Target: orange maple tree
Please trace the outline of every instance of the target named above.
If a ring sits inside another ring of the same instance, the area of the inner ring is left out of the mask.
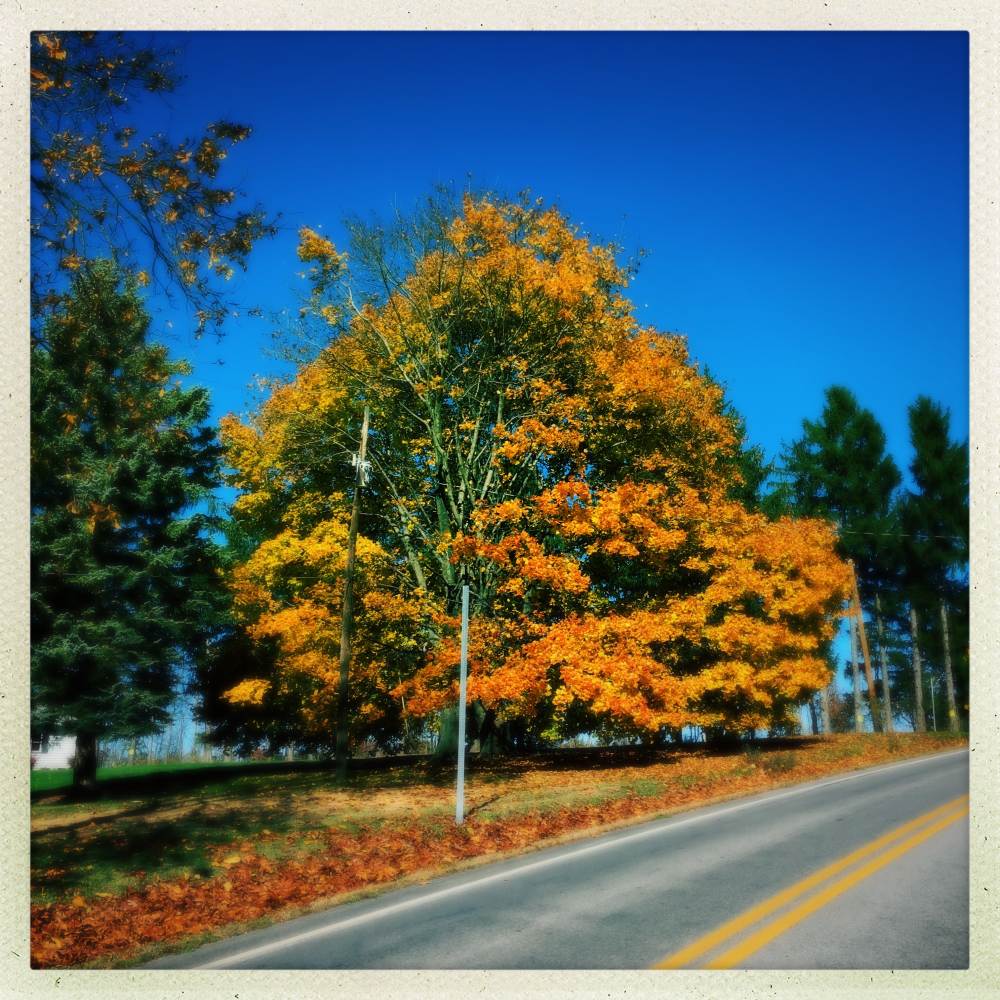
[[[372,411],[372,481],[365,498],[362,553],[384,568],[372,575],[357,617],[360,635],[407,634],[415,649],[390,671],[380,657],[360,655],[357,670],[413,717],[429,717],[457,699],[456,611],[463,582],[474,594],[469,696],[477,706],[480,737],[512,723],[549,736],[586,731],[651,736],[689,724],[733,730],[786,723],[792,708],[830,680],[822,649],[847,582],[828,524],[818,521],[769,520],[735,500],[741,485],[742,429],[718,385],[690,359],[684,338],[640,325],[625,292],[631,276],[611,246],[595,245],[560,213],[535,201],[464,197],[459,205],[437,201],[394,233],[354,225],[349,255],[312,230],[302,230],[299,255],[310,266],[307,311],[326,331],[323,343],[290,383],[278,387],[249,424],[228,419],[222,428],[240,497],[234,510],[263,541],[234,579],[250,630],[279,637],[283,652],[278,670],[332,676],[330,644],[315,639],[339,624],[339,588],[331,586],[343,556],[344,494],[352,472],[346,458],[362,404]],[[282,584],[283,566],[298,566],[319,531],[325,591],[302,592]]]

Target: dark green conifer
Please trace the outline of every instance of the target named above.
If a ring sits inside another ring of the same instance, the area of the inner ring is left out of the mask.
[[[950,440],[950,414],[926,396],[919,396],[908,409],[910,436],[914,454],[910,467],[915,489],[907,492],[900,507],[904,535],[903,560],[907,597],[917,613],[919,641],[930,674],[943,681],[942,707],[947,713],[948,726],[957,731],[967,701],[968,587],[967,572],[969,553],[969,472],[967,443]],[[944,622],[948,621],[946,644]]]
[[[872,411],[861,407],[853,393],[843,386],[830,386],[825,392],[825,405],[818,421],[803,420],[803,436],[785,449],[781,459],[781,482],[767,503],[798,515],[824,517],[838,525],[838,551],[843,558],[854,561],[862,604],[871,617],[869,632],[874,646],[890,636],[882,617],[898,589],[898,521],[894,496],[901,480],[898,468],[886,449],[886,436]],[[880,668],[882,648],[876,647],[874,670]],[[892,679],[881,678],[880,687]]]
[[[190,370],[184,362],[171,360],[165,348],[147,341],[149,318],[136,291],[108,262],[98,262],[80,269],[69,293],[50,314],[31,346],[31,631],[32,724],[34,732],[75,734],[74,784],[89,788],[96,780],[96,748],[98,739],[137,737],[154,731],[166,721],[181,670],[203,649],[219,610],[220,590],[208,505],[217,477],[219,453],[213,429],[207,423],[209,404],[206,389],[183,387],[180,378]]]

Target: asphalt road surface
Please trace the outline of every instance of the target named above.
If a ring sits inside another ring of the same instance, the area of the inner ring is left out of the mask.
[[[399,969],[763,968],[780,969],[859,968],[883,969],[962,968],[968,967],[968,757],[964,749],[844,775],[697,810],[562,847],[556,847],[310,915],[151,963],[150,968]]]

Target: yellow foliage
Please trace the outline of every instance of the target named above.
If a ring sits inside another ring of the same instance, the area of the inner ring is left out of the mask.
[[[818,647],[833,636],[836,608],[849,592],[848,568],[834,553],[834,534],[827,522],[783,519],[773,523],[717,496],[708,504],[689,491],[672,498],[664,487],[622,485],[569,508],[545,494],[533,507],[551,528],[588,543],[585,550],[628,559],[650,568],[670,565],[679,551],[697,551],[684,562],[693,575],[693,593],[645,599],[619,610],[613,604],[596,613],[581,607],[543,626],[519,611],[520,600],[507,608],[508,621],[470,657],[469,697],[503,713],[533,716],[541,703],[551,703],[559,719],[576,704],[610,724],[648,732],[688,725],[753,727],[770,725],[831,679]],[[497,594],[522,597],[526,587],[543,587],[552,594],[573,592],[570,582],[580,570],[566,556],[542,558],[549,568],[543,574],[517,556],[538,544],[521,528],[493,544],[463,538],[459,550],[494,562],[505,574]],[[453,673],[456,651],[453,642],[399,690],[414,711],[425,713],[445,706],[455,695],[442,681]],[[556,492],[579,499],[586,493],[578,485],[564,484]],[[507,503],[501,521],[516,518],[521,512]],[[504,645],[501,633],[520,637]],[[506,648],[506,656],[489,655]]]
[[[233,704],[254,705],[260,705],[271,686],[271,682],[261,679],[246,679],[224,693],[224,698]]]
[[[782,720],[791,706],[827,682],[822,648],[847,579],[828,526],[815,521],[768,521],[729,499],[739,484],[740,429],[718,385],[697,368],[682,337],[640,326],[623,291],[629,277],[612,248],[593,244],[554,209],[469,196],[406,275],[387,278],[383,301],[330,300],[333,281],[346,275],[346,257],[313,229],[300,230],[299,259],[311,265],[312,309],[337,330],[327,346],[288,383],[277,386],[250,422],[228,418],[221,424],[240,516],[270,525],[267,539],[233,575],[235,599],[252,635],[277,640],[284,670],[310,677],[316,694],[308,711],[317,724],[329,710],[334,686],[347,519],[343,454],[352,449],[362,402],[371,409],[378,508],[370,523],[379,540],[360,537],[357,669],[362,691],[356,717],[368,721],[395,703],[411,715],[425,715],[455,700],[457,567],[467,569],[479,595],[470,649],[470,696],[503,717],[562,718],[579,708],[601,723],[639,733],[691,723],[747,727]]]
[[[300,260],[307,262],[317,262],[324,266],[328,265],[339,266],[345,257],[338,253],[333,243],[307,227],[301,227],[299,233],[299,242],[297,252]]]

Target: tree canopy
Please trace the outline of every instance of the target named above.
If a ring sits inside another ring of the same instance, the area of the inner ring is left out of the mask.
[[[908,410],[910,433],[914,454],[910,467],[915,489],[907,491],[902,503],[902,523],[907,539],[907,559],[914,585],[939,596],[951,589],[962,577],[969,558],[969,475],[967,442],[951,441],[949,414],[927,397],[920,395]]]
[[[803,420],[803,435],[784,450],[781,465],[784,479],[778,491],[792,510],[802,515],[824,517],[839,525],[838,552],[855,563],[866,602],[884,585],[884,574],[894,561],[886,556],[895,543],[892,537],[899,529],[894,523],[894,495],[901,481],[899,470],[886,449],[886,435],[871,410],[861,407],[853,393],[842,385],[827,388],[823,410],[818,420]]]
[[[593,243],[559,212],[533,200],[466,196],[459,202],[433,198],[422,213],[391,228],[353,224],[346,254],[315,231],[303,229],[298,254],[310,267],[309,312],[326,324],[325,342],[291,382],[277,388],[248,423],[229,417],[222,426],[233,485],[241,489],[233,513],[260,546],[232,575],[249,630],[269,634],[278,619],[288,622],[276,676],[249,678],[230,693],[234,699],[262,697],[270,687],[309,672],[318,692],[306,714],[322,703],[336,659],[330,622],[337,620],[352,445],[362,405],[370,406],[372,480],[365,496],[357,673],[372,680],[362,714],[385,715],[385,698],[398,698],[408,716],[423,717],[456,700],[456,616],[461,583],[472,586],[474,625],[469,696],[485,713],[484,729],[515,721],[541,735],[586,730],[651,737],[689,723],[731,729],[785,723],[793,706],[829,679],[820,648],[847,581],[828,524],[751,514],[738,499],[747,462],[741,424],[718,385],[690,359],[684,338],[639,325],[626,292],[631,273],[617,261],[616,248]],[[388,630],[401,638],[378,650],[374,637]]]

